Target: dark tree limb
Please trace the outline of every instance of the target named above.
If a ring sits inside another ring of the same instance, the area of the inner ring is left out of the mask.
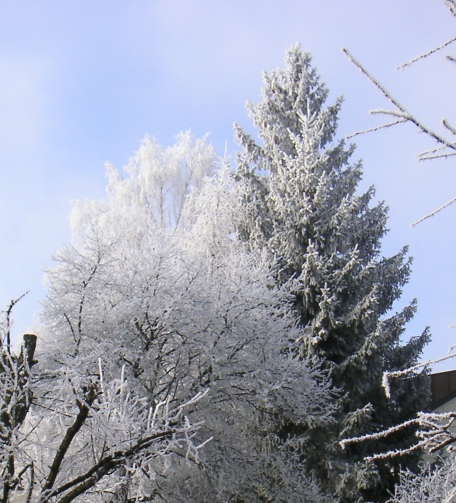
[[[176,433],[176,429],[169,429],[146,437],[140,440],[130,448],[113,453],[104,457],[85,473],[66,483],[45,495],[39,502],[45,503],[54,497],[67,491],[70,491],[59,499],[57,503],[69,503],[92,487],[106,475],[110,474],[128,459],[147,448],[153,443],[158,440],[166,438],[170,438]]]
[[[42,494],[44,494],[52,488],[59,473],[62,463],[71,444],[75,437],[81,429],[85,422],[89,414],[90,408],[97,396],[97,389],[95,385],[91,383],[85,397],[84,402],[79,400],[77,402],[77,406],[79,411],[74,422],[67,430],[65,435],[60,444],[52,464],[46,481],[42,489]]]

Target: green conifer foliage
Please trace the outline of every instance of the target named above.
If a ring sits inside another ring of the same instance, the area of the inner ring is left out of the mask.
[[[259,141],[236,125],[236,135],[242,150],[238,157],[236,178],[244,192],[245,219],[239,233],[252,247],[266,249],[277,265],[277,283],[288,287],[293,295],[295,309],[301,329],[297,345],[303,357],[318,361],[330,372],[334,386],[340,389],[337,425],[300,432],[289,424],[283,434],[299,434],[304,438],[303,455],[326,490],[340,502],[384,501],[396,478],[399,464],[413,466],[415,457],[372,463],[364,463],[364,457],[374,452],[407,446],[414,441],[414,430],[390,439],[383,444],[363,443],[342,451],[338,442],[343,438],[365,434],[398,424],[423,409],[427,395],[427,376],[421,374],[396,386],[395,396],[388,402],[381,388],[381,379],[383,371],[407,368],[415,363],[429,339],[428,331],[406,343],[401,340],[407,322],[414,316],[415,301],[395,314],[391,310],[409,277],[411,260],[405,248],[392,257],[382,257],[381,241],[386,233],[387,209],[383,203],[373,204],[374,188],[358,195],[357,188],[362,176],[361,163],[350,163],[354,148],[335,139],[341,100],[330,106],[326,106],[328,91],[312,66],[310,56],[296,46],[287,52],[285,69],[265,74],[262,101],[248,106]]]

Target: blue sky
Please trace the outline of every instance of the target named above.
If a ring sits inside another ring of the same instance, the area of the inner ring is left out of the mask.
[[[20,334],[34,323],[43,296],[42,269],[50,265],[52,255],[69,237],[68,217],[71,200],[104,196],[104,163],[108,161],[121,168],[147,133],[168,146],[179,131],[190,129],[198,137],[208,132],[219,154],[234,152],[232,122],[251,127],[244,102],[259,100],[262,72],[282,66],[285,50],[296,42],[313,55],[314,62],[331,92],[331,99],[343,94],[345,101],[340,120],[340,136],[379,123],[367,113],[370,109],[388,107],[378,92],[343,55],[340,48],[347,47],[398,99],[437,129],[443,116],[456,121],[454,97],[456,71],[444,57],[451,49],[398,73],[394,67],[454,35],[454,21],[441,0],[344,0],[228,0],[77,0],[2,0],[0,7],[0,231],[2,247],[0,266],[0,306],[6,307],[10,300],[30,289],[30,294],[17,306],[13,333]],[[355,158],[362,158],[365,172],[364,188],[374,183],[379,199],[384,199],[390,207],[389,234],[385,241],[385,254],[392,254],[407,243],[415,259],[412,278],[403,295],[404,302],[417,296],[420,308],[406,335],[413,336],[430,324],[434,339],[424,356],[436,358],[456,342],[456,312],[456,278],[454,225],[456,206],[411,230],[410,223],[456,195],[456,164],[452,161],[418,164],[416,154],[429,145],[425,137],[410,126],[402,127],[357,138]]]

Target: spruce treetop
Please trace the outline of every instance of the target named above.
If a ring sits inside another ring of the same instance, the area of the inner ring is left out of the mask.
[[[396,405],[387,402],[381,391],[381,375],[385,370],[405,368],[415,363],[429,337],[426,331],[418,339],[404,345],[400,341],[406,324],[413,316],[416,307],[414,301],[397,313],[390,314],[409,278],[411,261],[405,247],[392,257],[382,257],[381,244],[387,229],[387,208],[384,203],[373,203],[375,192],[373,186],[360,195],[357,190],[362,176],[362,164],[351,160],[354,148],[335,138],[342,99],[337,99],[334,105],[327,106],[328,90],[321,82],[309,56],[295,45],[287,52],[285,68],[265,74],[262,102],[247,105],[258,134],[258,141],[237,125],[236,135],[242,149],[238,157],[237,179],[244,193],[245,218],[239,234],[251,247],[266,250],[276,265],[276,282],[289,289],[301,334],[296,341],[302,356],[317,361],[330,372],[333,384],[340,390],[338,425],[323,433],[307,432],[310,441],[303,455],[312,461],[323,485],[341,501],[360,501],[361,497],[377,498],[391,482],[391,467],[373,467],[362,463],[365,452],[381,446],[363,446],[350,452],[341,452],[335,444],[346,435],[357,435],[400,422],[422,406],[421,396],[425,396],[426,381],[419,375],[414,383],[397,391]],[[412,433],[400,443],[412,442]]]

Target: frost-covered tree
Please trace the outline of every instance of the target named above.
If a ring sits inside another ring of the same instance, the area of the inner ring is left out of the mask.
[[[423,404],[427,395],[427,381],[425,375],[418,375],[397,387],[392,402],[386,399],[381,389],[383,371],[407,368],[415,363],[429,337],[427,332],[403,344],[402,339],[406,323],[416,311],[414,302],[393,314],[391,310],[410,274],[410,262],[405,248],[392,257],[382,257],[381,241],[386,232],[387,209],[383,203],[373,204],[374,188],[357,195],[357,187],[362,175],[361,164],[349,162],[355,148],[335,139],[340,101],[331,106],[325,106],[328,94],[311,63],[311,57],[296,46],[287,52],[286,69],[264,74],[263,100],[257,104],[249,104],[249,111],[257,130],[258,140],[237,126],[237,137],[242,149],[238,159],[237,179],[244,192],[244,219],[239,232],[253,249],[265,250],[276,263],[276,283],[280,286],[288,284],[300,326],[299,343],[301,357],[310,357],[330,371],[333,384],[340,389],[339,408],[336,425],[308,430],[291,423],[284,428],[283,435],[296,434],[305,438],[301,452],[323,485],[339,501],[382,501],[396,479],[399,463],[395,460],[364,463],[366,453],[384,449],[382,443],[352,445],[343,451],[339,445],[340,439],[382,429],[409,419]],[[409,445],[415,432],[411,429],[387,440],[390,448]],[[400,462],[405,465],[413,460],[404,458]]]
[[[19,484],[17,471],[16,467],[21,448],[21,437],[20,430],[27,415],[32,402],[31,379],[31,369],[35,363],[34,356],[36,345],[36,336],[31,334],[24,335],[24,342],[18,355],[14,354],[11,345],[11,313],[14,306],[20,299],[12,301],[6,311],[1,313],[2,317],[0,324],[0,478],[0,501],[6,502]]]
[[[91,501],[96,494],[113,495],[122,491],[125,477],[118,477],[118,471],[125,472],[133,483],[141,483],[143,469],[173,454],[174,449],[187,447],[187,456],[196,458],[199,446],[194,443],[194,437],[200,425],[191,423],[188,416],[189,410],[204,396],[204,392],[197,392],[187,403],[151,402],[140,396],[126,380],[123,369],[117,378],[105,378],[101,358],[96,366],[90,364],[90,373],[80,372],[74,365],[61,362],[53,369],[34,359],[37,339],[34,334],[26,334],[18,355],[12,350],[10,332],[13,301],[3,315],[0,328],[0,502],[5,503],[37,503],[83,501]]]
[[[191,408],[204,396],[199,392],[189,401],[179,404],[166,401],[153,403],[145,399],[127,380],[123,371],[118,377],[106,378],[100,359],[98,370],[93,369],[90,375],[79,371],[74,366],[62,365],[54,370],[39,374],[34,390],[37,394],[20,431],[21,440],[15,490],[8,502],[27,501],[45,503],[51,502],[68,503],[74,501],[132,501],[118,496],[133,493],[134,498],[144,490],[143,472],[173,454],[176,449],[186,449],[187,456],[196,458],[199,446],[193,441],[199,425],[190,423],[189,415]]]
[[[436,467],[432,469],[428,467],[418,474],[405,471],[401,473],[400,483],[396,486],[393,497],[387,503],[453,503],[456,499],[456,460],[453,453]]]
[[[302,427],[330,422],[334,407],[328,400],[331,394],[327,380],[289,349],[289,340],[297,339],[296,324],[288,309],[289,293],[275,286],[266,255],[252,252],[234,236],[234,220],[239,214],[236,194],[224,169],[208,177],[215,167],[213,149],[206,141],[194,141],[189,134],[180,135],[175,146],[165,149],[147,139],[123,172],[108,166],[108,194],[105,200],[79,202],[73,211],[73,241],[56,255],[57,266],[47,273],[48,294],[41,328],[43,347],[39,360],[45,376],[37,390],[37,401],[43,409],[53,409],[61,427],[36,408],[28,423],[35,456],[42,468],[54,454],[61,429],[74,432],[71,410],[90,408],[90,420],[100,418],[96,428],[84,423],[72,438],[64,474],[90,473],[92,465],[123,442],[137,442],[157,409],[165,413],[163,425],[181,432],[158,450],[122,460],[79,497],[86,501],[164,501],[169,502],[260,501],[291,502],[322,501],[317,485],[303,473],[294,441],[277,435],[282,423],[291,422]],[[140,409],[134,414],[122,403],[127,399]],[[141,417],[149,406],[151,415]],[[74,397],[68,406],[67,396]]]

